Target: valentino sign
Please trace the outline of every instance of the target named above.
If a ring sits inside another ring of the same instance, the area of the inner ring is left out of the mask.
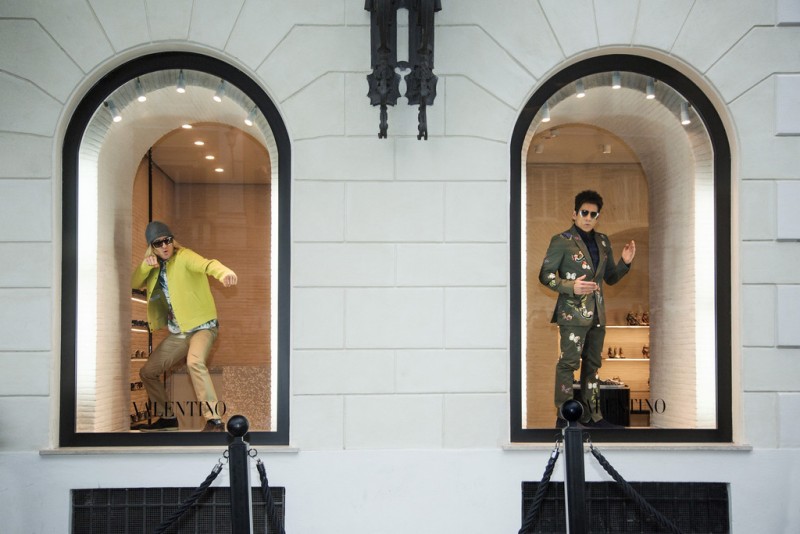
[[[409,105],[419,105],[417,139],[424,139],[428,138],[426,107],[433,104],[436,94],[437,77],[433,74],[434,56],[434,13],[441,10],[441,0],[366,0],[365,9],[371,13],[371,59],[372,73],[367,76],[369,87],[368,95],[372,106],[380,106],[380,125],[379,138],[386,138],[388,130],[388,105],[395,106],[400,95],[400,76],[395,70],[411,72],[405,76],[406,88],[406,95]],[[408,61],[397,61],[397,11],[400,7],[408,10]]]

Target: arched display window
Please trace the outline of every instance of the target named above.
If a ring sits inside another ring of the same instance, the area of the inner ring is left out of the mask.
[[[607,421],[624,428],[593,430],[593,438],[611,441],[731,441],[731,407],[730,148],[723,125],[711,102],[689,78],[660,62],[631,55],[610,55],[585,60],[566,68],[542,84],[525,107],[515,127],[511,149],[511,340],[511,437],[513,442],[552,441],[556,420],[555,367],[562,353],[560,326],[552,322],[557,294],[540,280],[540,271],[553,236],[570,236],[576,195],[583,190],[597,191],[605,200],[596,230],[608,236],[616,263],[625,244],[634,240],[637,252],[627,276],[603,289],[606,321],[596,402]],[[580,371],[575,371],[573,393],[580,393]]]
[[[222,61],[192,53],[161,53],[138,58],[115,69],[93,86],[77,107],[68,126],[63,145],[62,312],[60,446],[216,444],[221,437],[202,431],[205,420],[193,377],[182,362],[160,376],[169,400],[160,404],[148,395],[139,373],[167,332],[148,323],[147,290],[132,287],[132,272],[143,262],[148,245],[144,230],[152,220],[167,224],[177,243],[236,272],[239,284],[227,287],[210,277],[219,328],[207,366],[217,394],[212,409],[223,422],[236,413],[248,417],[251,443],[288,444],[288,395],[290,142],[285,127],[270,97],[249,76]],[[178,422],[179,431],[142,432],[165,412]]]

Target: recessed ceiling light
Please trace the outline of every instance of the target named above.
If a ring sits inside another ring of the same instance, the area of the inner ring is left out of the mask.
[[[192,129],[192,125],[187,123],[185,124],[183,124],[182,127],[184,129]]]
[[[224,169],[220,167],[216,168],[215,167],[215,172],[220,173],[224,172]]]
[[[205,159],[210,160],[214,160],[215,158],[215,156],[210,154],[205,156]]]
[[[646,98],[649,99],[655,99],[655,81],[652,77],[647,80],[646,89]]]
[[[257,107],[254,106],[248,114],[244,121],[247,126],[253,126],[257,113]]]
[[[225,84],[224,80],[221,80],[213,97],[212,97],[214,101],[219,102],[221,102],[223,97],[225,94]]]
[[[145,102],[147,99],[143,86],[139,78],[137,78],[135,82],[135,88],[137,95],[137,100],[140,102]]]
[[[204,141],[200,140],[196,140],[195,142],[194,140],[194,144],[198,146],[203,146],[205,144]]]
[[[108,101],[104,102],[105,107],[107,108],[112,118],[113,122],[119,122],[123,119],[121,115],[112,100]]]
[[[577,98],[584,98],[586,95],[584,82],[582,79],[578,79],[576,83],[576,94]]]
[[[682,102],[681,105],[680,115],[681,119],[681,125],[688,125],[692,122],[689,116],[689,106],[687,102]]]
[[[541,108],[542,114],[541,122],[550,122],[551,118],[550,115],[549,105],[546,101]]]

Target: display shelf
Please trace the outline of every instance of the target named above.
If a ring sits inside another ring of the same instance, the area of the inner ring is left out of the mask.
[[[132,290],[131,297],[132,310],[131,325],[131,354],[142,355],[149,355],[152,349],[152,335],[149,330],[147,320],[140,317],[146,317],[146,291]],[[140,368],[149,360],[145,357],[131,357],[129,365],[130,379],[131,384],[129,413],[132,424],[148,421],[150,416],[146,409],[148,399],[147,392],[141,383],[139,372]]]

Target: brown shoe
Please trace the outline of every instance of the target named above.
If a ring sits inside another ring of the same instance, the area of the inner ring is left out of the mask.
[[[209,419],[202,430],[202,432],[225,432],[225,426],[220,419]]]

